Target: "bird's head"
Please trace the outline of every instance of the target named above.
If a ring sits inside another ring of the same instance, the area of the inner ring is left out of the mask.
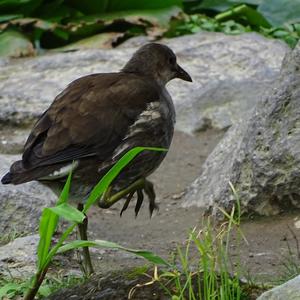
[[[160,83],[164,85],[169,81],[175,78],[179,78],[186,81],[192,82],[191,76],[181,67],[177,63],[176,55],[174,53],[170,48],[165,45],[160,44],[156,43],[148,43],[140,48],[134,53],[132,57],[122,70],[124,72],[135,73],[151,77]]]

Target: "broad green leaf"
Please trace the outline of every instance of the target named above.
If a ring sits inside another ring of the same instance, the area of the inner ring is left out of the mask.
[[[22,18],[23,16],[24,15],[16,14],[8,14],[6,15],[0,15],[0,23],[9,21],[10,20],[16,19],[18,18]]]
[[[78,12],[72,8],[65,5],[63,0],[56,0],[49,2],[45,1],[35,12],[35,16],[39,18],[40,19],[51,21],[59,22],[65,18],[70,17],[76,14]]]
[[[263,0],[261,4],[258,6],[258,10],[268,21],[271,25],[275,27],[284,25],[286,23],[300,23],[300,0]]]
[[[85,215],[77,209],[69,204],[68,203],[64,203],[62,204],[54,207],[48,208],[46,208],[53,212],[60,217],[61,217],[69,221],[77,223],[83,223],[81,222],[85,219]]]
[[[206,9],[208,9],[218,11],[224,11],[232,7],[233,7],[234,4],[229,0],[204,0],[197,6],[195,6],[193,10]]]
[[[246,4],[257,5],[261,4],[263,0],[230,0],[230,2],[240,4]]]
[[[113,43],[119,38],[124,36],[124,34],[122,33],[110,32],[107,32],[103,33],[97,34],[87,38],[79,40],[79,41],[69,44],[66,46],[54,49],[53,51],[66,51],[82,49],[112,48]]]
[[[35,54],[35,52],[32,44],[27,37],[19,32],[12,30],[8,30],[1,33],[0,34],[0,56],[20,57],[23,56],[30,56]]]
[[[158,0],[145,1],[137,0],[109,0],[107,10],[110,11],[117,11],[134,10],[138,10],[142,11],[143,10],[168,8],[174,6],[182,7],[182,0],[162,0],[164,1]]]
[[[172,6],[176,6],[181,7],[182,5],[182,0],[163,0],[165,1],[159,0],[144,1],[136,0],[101,0],[103,1],[87,0],[84,1],[80,0],[69,0],[68,4],[85,14],[95,14],[120,11],[137,10],[144,11],[142,10],[168,8]]]
[[[104,248],[117,249],[135,254],[135,255],[140,256],[155,264],[165,265],[169,266],[169,263],[164,260],[164,259],[149,251],[132,249],[121,246],[116,243],[102,240],[88,241],[77,240],[72,242],[71,242],[59,248],[58,253],[62,253],[70,250],[79,248],[84,247],[95,247]]]
[[[93,0],[84,0],[86,1],[78,0],[68,0],[67,4],[76,9],[80,11],[84,14],[90,14],[105,13],[107,10],[107,6],[110,0],[103,0],[99,1]]]
[[[1,0],[0,3],[0,14],[3,13],[23,13],[26,15],[28,15],[34,11],[43,1],[44,0]]]
[[[65,26],[69,33],[73,36],[78,36],[83,37],[92,35],[102,31],[110,27],[119,23],[127,23],[133,26],[139,26],[145,28],[152,27],[158,27],[167,28],[170,20],[174,17],[178,16],[181,11],[181,9],[177,7],[169,7],[171,8],[166,8],[154,10],[143,10],[139,11],[137,10],[114,12],[102,14],[98,14],[83,16],[76,18],[70,19],[69,23]]]
[[[98,184],[94,187],[89,196],[83,210],[84,214],[88,210],[90,206],[94,204],[105,191],[109,186],[115,178],[128,163],[132,160],[140,153],[145,150],[150,151],[168,151],[167,149],[151,147],[135,147],[127,152],[127,153],[123,155],[123,157],[119,160],[117,162],[102,178]]]
[[[43,266],[47,258],[52,239],[54,233],[56,229],[59,217],[53,212],[49,208],[45,208],[42,213],[40,221],[39,230],[40,239],[39,241],[37,255],[38,253],[38,259],[37,263],[39,270]],[[65,203],[68,199],[69,192],[70,188],[72,174],[70,173],[67,179],[66,183],[60,196],[57,202],[57,206]]]

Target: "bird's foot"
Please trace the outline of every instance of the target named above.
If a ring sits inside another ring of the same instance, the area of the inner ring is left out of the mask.
[[[112,195],[111,194],[111,187],[107,190],[99,202],[99,206],[102,208],[108,208],[121,199],[127,196],[126,200],[120,213],[120,216],[122,216],[122,213],[127,209],[129,204],[135,193],[137,194],[137,200],[135,208],[135,215],[137,216],[139,212],[143,202],[144,198],[144,193],[146,194],[149,200],[149,206],[150,218],[155,208],[158,210],[158,206],[155,202],[156,195],[155,194],[153,183],[146,179],[143,178],[138,180],[132,184],[128,187]]]

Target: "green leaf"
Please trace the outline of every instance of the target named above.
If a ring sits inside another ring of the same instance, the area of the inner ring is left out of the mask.
[[[39,230],[40,239],[39,241],[37,255],[38,253],[38,258],[37,265],[40,270],[46,261],[51,243],[53,235],[56,229],[59,217],[56,213],[47,208],[45,208],[42,213],[40,221]],[[65,203],[68,199],[69,192],[70,188],[72,173],[70,172],[65,185],[57,203],[57,207],[58,206]]]
[[[300,23],[300,0],[263,0],[261,4],[258,6],[258,10],[268,21],[272,26],[277,27],[284,25],[286,23]]]
[[[39,289],[38,294],[44,297],[48,297],[52,292],[52,291],[49,285],[45,284],[41,285]]]
[[[162,0],[164,1],[158,0],[145,1],[137,0],[110,0],[108,3],[108,8],[107,6],[108,11],[115,11],[136,10],[142,10],[140,11],[151,9],[157,9],[168,8],[174,6],[182,7],[182,0]]]
[[[30,14],[41,4],[43,0],[1,0],[0,3],[0,14],[3,13],[22,13],[26,15]]]
[[[215,20],[221,21],[234,18],[246,19],[249,24],[259,27],[270,27],[270,25],[264,17],[258,12],[254,9],[246,5],[242,5],[235,7],[228,10],[215,16]]]
[[[170,20],[174,17],[178,16],[181,11],[181,9],[177,7],[168,7],[170,8],[165,8],[153,10],[135,10],[115,12],[108,13],[102,14],[96,14],[84,16],[79,17],[70,19],[68,25],[67,23],[66,28],[72,36],[78,36],[83,37],[91,35],[110,27],[119,23],[127,23],[131,25],[135,25],[140,26],[147,28],[152,26],[167,28]]]
[[[146,150],[149,151],[168,151],[167,149],[151,147],[135,147],[127,152],[127,153],[123,155],[123,157],[119,160],[117,162],[102,178],[98,184],[94,187],[90,194],[89,198],[88,198],[83,210],[84,214],[89,208],[89,207],[95,203],[105,191],[109,186],[115,178],[128,163],[132,160],[141,152]]]
[[[174,6],[182,7],[182,0],[163,0],[165,1],[157,0],[146,1],[134,0],[101,0],[103,1],[87,0],[84,1],[80,0],[69,0],[68,4],[86,14],[95,14],[120,11],[137,10],[141,11],[151,9],[156,10],[154,9],[168,8]]]
[[[61,217],[69,221],[77,223],[82,223],[85,218],[85,215],[77,209],[69,204],[68,203],[64,203],[55,207],[47,208],[48,209],[60,217]]]
[[[230,8],[234,5],[230,0],[204,0],[199,5],[194,7],[193,10],[204,9],[208,9],[218,11],[224,11]]]
[[[1,33],[0,34],[0,56],[4,56],[17,57],[34,55],[35,53],[32,43],[28,40],[26,36],[16,31],[12,30],[8,30]]]
[[[15,292],[21,289],[22,288],[19,284],[13,283],[10,282],[10,283],[5,284],[4,286],[0,288],[0,298],[1,300],[4,296],[8,296],[6,295],[11,292]]]
[[[18,18],[22,18],[23,16],[24,15],[16,14],[8,14],[6,15],[0,15],[0,23],[9,21],[10,20],[16,19]]]
[[[257,5],[261,4],[263,0],[230,0],[230,2],[240,4],[246,4]]]
[[[72,172],[70,172],[67,179],[66,184],[65,184],[63,189],[61,193],[58,201],[57,204],[58,205],[65,203],[68,201],[69,194],[71,183],[72,176]]]
[[[149,251],[132,249],[121,246],[116,243],[102,240],[88,241],[77,240],[72,242],[71,242],[59,248],[58,253],[62,253],[70,250],[79,248],[84,247],[95,247],[104,248],[117,249],[131,253],[136,254],[134,255],[140,256],[155,264],[164,265],[169,266],[170,264],[164,260],[164,259]]]
[[[124,34],[122,33],[110,32],[107,32],[103,33],[97,34],[87,38],[82,39],[76,42],[66,45],[66,46],[54,49],[53,51],[68,51],[72,50],[85,49],[112,48],[114,42],[120,38],[124,36]]]

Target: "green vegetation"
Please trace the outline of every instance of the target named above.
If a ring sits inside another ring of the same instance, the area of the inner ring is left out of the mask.
[[[235,244],[238,250],[242,238],[246,241],[240,229],[240,217],[241,215],[239,201],[238,197],[232,185],[231,186],[232,190],[237,200],[236,205],[232,209],[230,215],[221,210],[225,215],[227,220],[220,225],[212,224],[209,218],[201,227],[201,231],[192,230],[184,248],[178,246],[173,265],[172,263],[173,268],[163,272],[155,278],[163,287],[172,300],[180,300],[184,299],[197,300],[211,299],[212,300],[244,300],[249,299],[251,291],[248,285],[242,283],[240,278],[241,276],[240,263],[238,260],[234,266],[230,258],[230,246],[233,242],[231,238],[234,233],[236,238]]]
[[[141,152],[145,150],[152,151],[166,151],[166,149],[146,147],[136,147],[125,154],[108,172],[92,190],[85,204],[82,212],[67,203],[68,200],[72,174],[70,173],[62,192],[57,202],[55,207],[45,208],[42,213],[39,229],[40,238],[37,253],[38,257],[37,264],[37,272],[33,278],[26,282],[19,283],[8,281],[4,286],[0,288],[0,298],[5,295],[10,295],[14,296],[18,294],[23,294],[26,289],[24,300],[33,300],[41,287],[54,256],[58,253],[62,253],[74,249],[85,247],[97,247],[117,249],[129,252],[142,257],[155,264],[169,265],[165,260],[148,251],[138,250],[126,248],[112,242],[100,240],[90,241],[77,240],[69,243],[65,243],[66,240],[76,227],[78,223],[82,223],[85,218],[85,214],[89,209],[101,196],[107,189],[115,178],[128,163]],[[62,234],[57,243],[53,245],[52,239],[58,225],[59,217],[71,222],[71,224]],[[47,289],[45,287],[41,289],[46,293]]]
[[[299,39],[300,33],[300,0],[164,0],[147,1],[129,0],[88,0],[83,2],[78,0],[54,0],[50,1],[34,0],[1,0],[0,5],[0,55],[22,56],[35,54],[45,49],[51,49],[71,45],[61,50],[75,49],[79,47],[85,47],[89,45],[101,47],[110,47],[118,44],[132,36],[141,35],[150,35],[156,38],[164,36],[170,37],[198,32],[202,30],[223,32],[229,34],[236,34],[245,32],[256,31],[266,36],[281,39],[293,47]]]
[[[233,266],[230,260],[229,247],[232,243],[231,236],[235,233],[238,248],[242,236],[240,229],[240,201],[232,185],[231,186],[237,205],[232,208],[231,215],[221,210],[228,220],[219,226],[213,226],[209,220],[198,233],[194,229],[190,234],[185,247],[178,247],[173,261],[169,262],[149,251],[126,248],[112,242],[100,240],[90,241],[77,240],[69,242],[65,242],[77,225],[84,220],[86,212],[100,197],[123,168],[143,150],[164,151],[165,149],[137,147],[126,153],[99,182],[94,188],[86,202],[82,212],[76,209],[68,203],[69,192],[72,174],[69,174],[67,181],[55,207],[45,208],[41,217],[39,230],[40,238],[38,249],[37,271],[34,277],[27,281],[22,281],[14,278],[1,280],[0,298],[5,296],[12,299],[18,295],[25,296],[25,300],[32,300],[37,295],[42,297],[50,294],[57,289],[65,285],[71,285],[75,283],[80,283],[81,279],[70,277],[59,279],[54,278],[44,279],[55,254],[84,247],[97,247],[117,249],[125,251],[144,258],[156,266],[161,266],[160,275],[155,266],[155,275],[151,282],[158,282],[166,293],[174,300],[179,299],[186,299],[239,300],[248,299],[240,280],[240,264]],[[72,223],[61,235],[57,242],[53,244],[53,237],[60,217]],[[144,267],[136,273],[146,272]],[[131,293],[135,292],[133,287]]]
[[[51,278],[46,278],[43,283],[40,287],[37,294],[39,298],[46,297],[53,293],[61,288],[70,287],[77,285],[84,282],[85,278],[83,277],[79,277],[71,275],[65,276],[61,276],[57,275],[55,276],[51,276]],[[22,296],[27,292],[29,282],[16,278],[6,278],[4,279],[0,279],[0,298],[5,297],[9,299],[18,299],[18,296]]]
[[[290,280],[299,275],[300,275],[300,243],[294,231],[289,227],[288,228],[294,241],[295,246],[293,247],[292,247],[286,236],[285,239],[286,243],[288,252],[282,256],[281,261],[282,269],[281,273],[278,279],[274,281],[276,285],[285,283],[286,282]]]
[[[242,242],[248,243],[240,229],[241,217],[240,198],[231,183],[230,186],[236,202],[232,209],[230,214],[220,208],[221,213],[225,215],[225,221],[220,224],[213,223],[210,218],[205,219],[199,231],[195,228],[191,231],[185,244],[178,246],[171,258],[167,261],[151,252],[126,248],[115,243],[101,240],[89,241],[78,240],[70,242],[66,242],[67,237],[84,217],[83,213],[67,204],[68,194],[71,182],[71,174],[70,174],[63,191],[55,207],[45,209],[40,222],[40,240],[38,248],[38,257],[37,272],[34,278],[28,281],[12,278],[0,280],[0,299],[4,296],[10,299],[14,299],[27,293],[24,299],[33,299],[34,295],[45,297],[63,287],[77,285],[84,282],[85,277],[80,278],[73,276],[62,277],[57,276],[45,277],[48,268],[55,254],[87,246],[118,249],[143,257],[154,265],[154,274],[149,276],[149,266],[144,265],[127,274],[127,278],[138,278],[145,274],[151,281],[137,285],[130,290],[129,297],[133,295],[137,289],[153,285],[160,286],[161,290],[173,300],[202,300],[206,299],[215,300],[246,300],[253,299],[263,291],[265,287],[259,286],[250,280],[246,282],[240,279],[246,275],[242,273],[242,268],[239,252],[235,253],[233,262],[231,252],[232,246],[238,250]],[[162,150],[162,149],[140,147],[131,150],[113,167],[94,189],[85,205],[84,212],[87,212],[90,207],[107,188],[118,173],[139,153],[145,149]],[[297,253],[293,253],[289,244],[287,256],[283,258],[282,264],[284,269],[282,276],[277,284],[287,280],[299,274],[299,244],[295,234],[291,231],[297,247]],[[56,228],[59,216],[73,223],[62,235],[56,244],[52,244],[52,238]]]

